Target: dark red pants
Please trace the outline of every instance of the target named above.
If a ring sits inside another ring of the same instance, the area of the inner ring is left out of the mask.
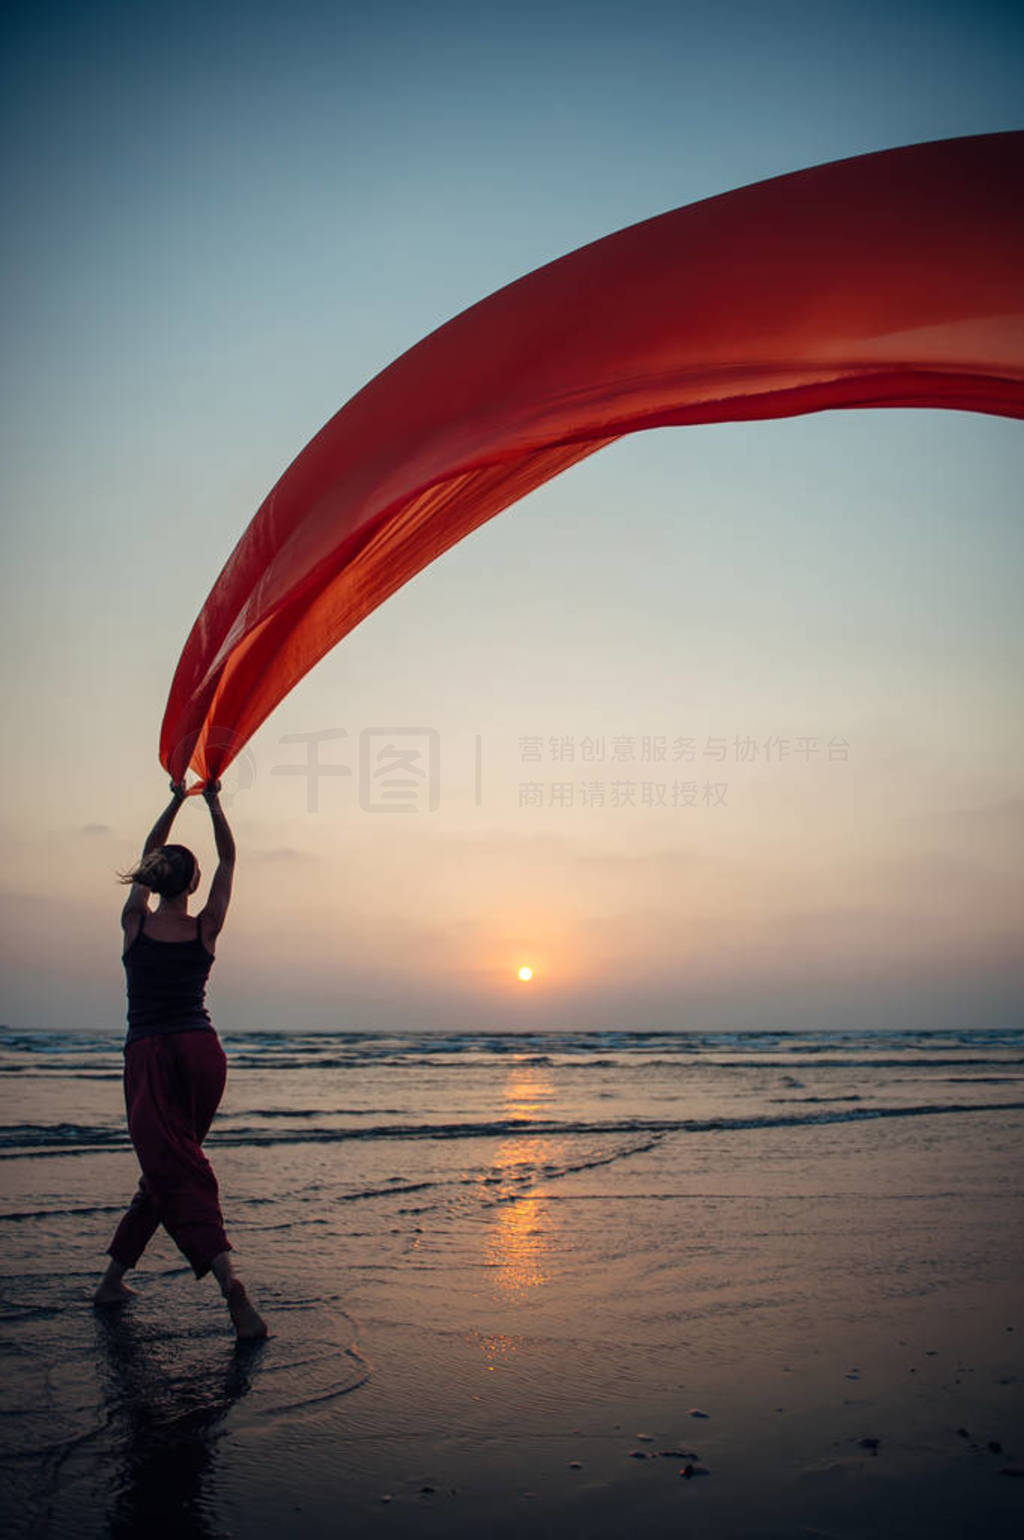
[[[196,1030],[144,1037],[128,1045],[125,1051],[124,1086],[129,1132],[143,1173],[136,1193],[108,1249],[108,1254],[127,1269],[135,1266],[158,1225],[162,1224],[200,1278],[209,1271],[212,1259],[230,1248],[223,1226],[216,1176],[201,1147],[223,1094],[227,1067],[225,1055],[215,1031]]]

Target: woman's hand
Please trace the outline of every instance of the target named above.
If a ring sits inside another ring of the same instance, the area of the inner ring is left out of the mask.
[[[221,783],[218,779],[209,782],[203,787],[202,794],[207,803],[216,800],[221,789]]]
[[[170,783],[170,789],[176,801],[180,801],[184,800],[187,794],[184,781],[176,782],[172,780]]]

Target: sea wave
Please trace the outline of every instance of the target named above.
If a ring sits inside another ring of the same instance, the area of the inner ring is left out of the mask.
[[[214,1130],[206,1142],[209,1147],[253,1147],[311,1143],[336,1144],[366,1140],[453,1140],[506,1138],[528,1134],[532,1137],[615,1136],[714,1133],[846,1123],[893,1118],[981,1114],[1024,1110],[1024,1100],[992,1103],[912,1104],[899,1106],[845,1107],[841,1110],[695,1118],[630,1117],[618,1119],[549,1120],[523,1117],[441,1123],[383,1123],[360,1127],[284,1128],[276,1130],[250,1126]],[[27,1154],[37,1155],[120,1150],[129,1146],[127,1133],[110,1127],[63,1123],[50,1125],[30,1124],[13,1125],[0,1129],[0,1160]]]
[[[767,1055],[780,1055],[790,1060],[801,1055],[820,1065],[830,1057],[843,1064],[864,1062],[884,1068],[906,1055],[921,1063],[942,1063],[944,1056],[971,1053],[984,1056],[1011,1051],[1024,1056],[1024,1026],[997,1029],[875,1030],[830,1032],[749,1029],[741,1031],[631,1030],[606,1029],[538,1032],[416,1031],[393,1033],[326,1030],[321,1032],[221,1031],[222,1040],[237,1062],[306,1068],[430,1059],[445,1066],[463,1060],[512,1057],[537,1064],[569,1058],[597,1067],[652,1054],[668,1060],[745,1056],[755,1063]],[[95,1070],[97,1054],[120,1056],[123,1034],[88,1034],[67,1030],[25,1033],[0,1026],[0,1066],[14,1071],[25,1064],[11,1063],[12,1055],[38,1059],[72,1058]]]

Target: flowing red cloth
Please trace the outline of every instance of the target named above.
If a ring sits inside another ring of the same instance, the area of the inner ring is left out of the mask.
[[[953,139],[879,152],[775,178],[652,218],[592,243],[501,289],[435,331],[380,373],[334,416],[292,463],[260,508],[221,572],[194,625],[173,678],[161,734],[160,761],[176,780],[192,768],[201,783],[220,774],[281,699],[340,638],[443,551],[529,491],[621,435],[665,425],[779,417],[837,407],[942,407],[1024,417],[1024,132]]]

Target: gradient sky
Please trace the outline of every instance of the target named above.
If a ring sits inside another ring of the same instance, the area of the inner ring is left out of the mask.
[[[1023,805],[1020,593],[1024,451],[1019,424],[962,413],[832,412],[785,422],[661,430],[620,441],[501,515],[430,567],[358,628],[278,708],[225,779],[225,803],[240,845],[235,894],[208,995],[218,1028],[954,1027],[1020,1024]],[[377,370],[459,310],[541,263],[636,220],[773,174],[902,143],[1020,127],[1024,12],[1012,4],[789,3],[393,4],[13,5],[4,8],[0,72],[4,198],[2,242],[3,752],[0,1018],[13,1027],[117,1030],[125,1018],[115,869],[131,864],[168,791],[156,750],[167,691],[186,633],[224,561],[272,483],[318,427]],[[440,764],[436,811],[361,807],[360,733],[436,732]],[[211,875],[214,856],[205,806],[191,799],[174,829]],[[297,735],[328,732],[320,758],[349,772],[320,778],[313,811]],[[698,806],[644,806],[677,780],[698,783]],[[613,805],[613,782],[631,782],[636,805]],[[586,738],[604,739],[605,761],[581,760]],[[644,759],[644,739],[664,738],[667,760]],[[572,740],[575,760],[554,759],[550,739]]]

